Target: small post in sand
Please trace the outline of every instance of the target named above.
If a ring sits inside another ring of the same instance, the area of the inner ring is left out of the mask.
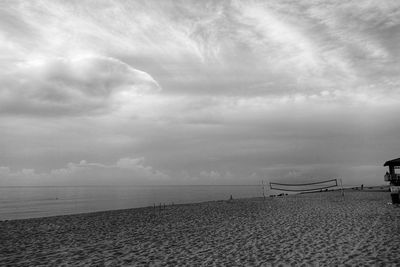
[[[344,196],[344,192],[343,185],[341,177],[339,180],[340,180],[341,192],[343,198]]]
[[[265,187],[264,180],[262,180],[262,183],[263,197],[264,202],[266,198],[265,197]]]

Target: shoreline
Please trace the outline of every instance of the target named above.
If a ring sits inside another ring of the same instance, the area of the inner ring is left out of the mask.
[[[154,205],[145,205],[147,206],[132,207],[116,209],[111,209],[92,211],[88,211],[73,213],[53,215],[38,217],[34,217],[11,219],[0,219],[0,223],[3,222],[18,221],[23,220],[40,219],[56,217],[65,216],[83,215],[87,214],[107,212],[143,209],[150,208],[154,209]],[[361,187],[350,187],[342,189],[345,192],[359,192],[363,193],[372,192],[390,192],[390,187],[385,185],[383,186],[367,186],[362,190],[358,189]],[[268,199],[278,197],[285,197],[297,195],[302,195],[324,193],[337,192],[341,191],[340,187],[339,189],[334,189],[319,191],[314,191],[295,193],[291,193],[287,194],[283,193],[277,194],[266,194],[265,198]],[[161,203],[155,204],[156,209],[158,209],[160,204],[165,204],[165,206],[192,205],[198,205],[203,203],[214,202],[229,201],[229,199],[221,199],[219,200],[212,200],[195,202],[179,203]],[[234,201],[246,200],[255,199],[263,199],[262,195],[255,197],[233,198]]]
[[[158,212],[159,208],[159,205],[155,205],[155,209],[153,205],[148,206],[117,209],[102,210],[96,211],[86,212],[74,213],[68,214],[54,215],[39,217],[24,218],[18,219],[10,219],[0,220],[0,223],[5,222],[10,222],[28,220],[35,220],[48,219],[60,217],[77,216],[94,215],[99,213],[122,212],[132,211],[133,212],[142,210],[147,209]],[[262,200],[264,197],[250,197],[246,198],[237,198],[232,200],[226,199],[228,200],[214,200],[195,202],[167,204],[165,202],[165,209],[163,204],[160,209],[164,210],[171,207],[199,205],[210,203],[229,202],[239,201],[254,200]],[[281,196],[274,196],[277,197],[283,197]],[[266,197],[267,199],[272,197]]]

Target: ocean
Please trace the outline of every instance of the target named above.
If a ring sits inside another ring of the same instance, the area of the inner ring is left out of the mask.
[[[216,200],[228,200],[232,194],[232,198],[262,197],[263,191],[261,185],[219,185],[215,186],[205,185],[197,185],[195,186],[28,186],[0,187],[0,220],[7,220],[33,218],[60,215],[83,213],[100,211],[133,208],[157,205],[161,203],[166,205],[175,204],[192,203]],[[272,193],[266,189],[266,194]]]

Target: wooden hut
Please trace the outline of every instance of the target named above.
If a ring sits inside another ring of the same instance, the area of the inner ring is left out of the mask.
[[[384,180],[390,182],[390,187],[392,200],[393,204],[400,204],[399,194],[400,188],[400,158],[390,160],[384,163],[384,166],[388,166],[389,167],[389,171],[385,174]]]

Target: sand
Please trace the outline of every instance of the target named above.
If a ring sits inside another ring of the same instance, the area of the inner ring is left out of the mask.
[[[43,218],[0,222],[0,265],[74,265],[100,265],[115,266],[128,265],[151,266],[166,265],[172,266],[195,265],[234,266],[319,265],[328,266],[345,265],[400,265],[400,207],[388,204],[390,197],[389,192],[367,192],[353,191],[345,193],[345,198],[341,197],[340,192],[327,192],[262,199],[248,199],[168,206],[163,211],[145,208]]]

